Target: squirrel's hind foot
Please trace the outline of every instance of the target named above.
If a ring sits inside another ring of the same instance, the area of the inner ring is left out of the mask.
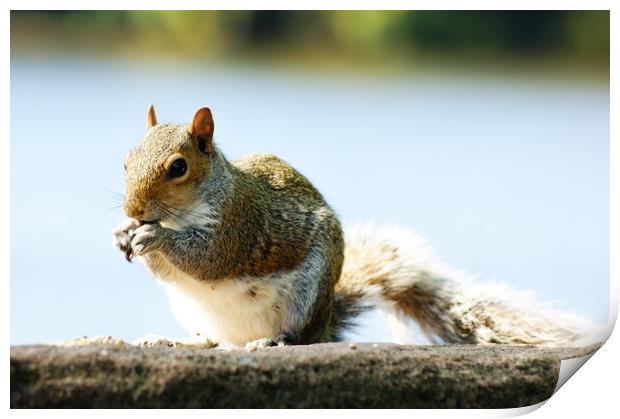
[[[276,339],[268,338],[264,338],[248,342],[245,346],[245,350],[250,352],[254,352],[259,349],[267,348],[272,347],[281,347],[286,346],[285,340],[277,338]]]

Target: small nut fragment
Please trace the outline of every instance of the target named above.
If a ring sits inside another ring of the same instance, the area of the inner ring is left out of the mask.
[[[354,350],[358,348],[357,344],[353,343],[349,343],[349,348]]]

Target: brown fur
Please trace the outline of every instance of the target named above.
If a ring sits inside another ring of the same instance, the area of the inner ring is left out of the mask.
[[[127,157],[126,166],[127,196],[124,209],[128,216],[146,222],[157,222],[165,220],[170,207],[189,212],[199,203],[216,206],[217,223],[207,232],[201,233],[207,239],[197,239],[190,228],[175,235],[162,229],[168,238],[160,238],[156,248],[172,265],[197,279],[212,283],[237,278],[262,278],[272,274],[294,271],[309,257],[315,257],[320,268],[316,278],[309,278],[317,288],[314,301],[305,301],[307,289],[293,290],[291,297],[303,306],[311,304],[301,330],[282,330],[285,339],[291,342],[306,343],[329,340],[331,334],[334,287],[341,273],[344,243],[340,223],[321,195],[304,176],[276,156],[260,154],[247,156],[229,163],[215,147],[212,142],[214,124],[208,107],[197,111],[192,122],[185,127],[180,125],[152,125],[145,138]],[[183,178],[172,181],[168,175],[168,165],[177,158],[184,158],[188,164],[188,172]],[[152,270],[166,269],[166,265],[155,252],[147,256]],[[150,107],[146,121],[156,121],[154,111]],[[252,287],[247,295],[254,299],[259,291]],[[199,240],[188,248],[187,240]],[[212,195],[204,190],[213,189]]]

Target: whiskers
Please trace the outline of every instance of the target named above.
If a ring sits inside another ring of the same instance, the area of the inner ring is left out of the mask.
[[[165,204],[160,202],[158,206],[154,211],[159,219],[160,219],[171,228],[176,229],[182,229],[189,226],[200,227],[207,229],[212,229],[219,221],[215,214],[215,211],[207,204],[200,204],[190,208],[181,208]]]
[[[219,222],[219,218],[212,206],[204,202],[187,208],[179,207],[155,200],[152,200],[144,205],[151,208],[149,212],[151,217],[161,222],[163,226],[176,230],[180,230],[190,226],[201,228],[207,230],[213,229],[215,225]],[[105,207],[101,217],[102,218],[116,211],[122,212],[125,201],[125,194],[117,192],[113,190],[102,187],[97,188],[104,193],[98,197],[97,202],[93,202],[93,205]]]
[[[88,192],[84,193],[79,193],[76,195],[83,205],[78,207],[75,214],[81,216],[86,213],[92,215],[99,216],[99,220],[101,220],[112,213],[119,211],[123,208],[125,197],[125,195],[107,188],[99,186],[95,186],[95,189],[98,189],[100,193],[93,193],[93,187],[89,188]]]

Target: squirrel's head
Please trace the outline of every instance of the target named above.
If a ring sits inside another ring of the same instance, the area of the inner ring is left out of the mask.
[[[196,112],[192,121],[187,125],[157,124],[154,108],[150,106],[147,113],[147,133],[138,145],[129,152],[125,160],[126,182],[127,192],[123,210],[127,216],[145,222],[155,222],[172,217],[184,211],[193,201],[201,181],[210,175],[211,167],[211,159],[214,154],[213,138],[214,126],[211,111],[207,108],[201,108]]]

